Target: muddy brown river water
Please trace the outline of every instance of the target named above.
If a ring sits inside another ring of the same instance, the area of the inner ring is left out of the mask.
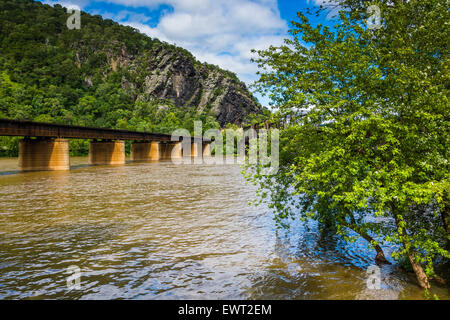
[[[334,236],[320,234],[313,224],[309,230],[294,222],[289,230],[277,230],[271,214],[264,206],[249,206],[248,201],[255,198],[255,188],[245,183],[238,166],[175,165],[170,162],[146,163],[128,163],[124,166],[87,167],[87,158],[73,158],[71,172],[45,172],[17,173],[17,159],[2,158],[0,162],[0,299],[293,299],[423,299],[424,295],[411,276],[398,271],[396,265],[381,267],[381,290],[368,289],[366,269],[373,264],[374,253],[363,240],[348,244]],[[81,272],[79,288],[68,288],[68,266],[77,266]],[[433,291],[442,299],[450,299],[447,288],[437,286]]]

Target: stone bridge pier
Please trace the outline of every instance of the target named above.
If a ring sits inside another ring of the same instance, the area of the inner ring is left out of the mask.
[[[95,128],[48,123],[43,123],[23,120],[0,119],[0,136],[7,136],[26,137],[19,142],[19,171],[28,171],[70,170],[69,143],[69,139],[89,139],[89,165],[122,165],[126,164],[125,141],[132,141],[131,150],[131,161],[152,161],[177,159],[193,157],[196,164],[201,158],[210,156],[210,144],[212,140],[205,140],[201,137],[180,137],[177,141],[173,141],[173,136],[165,134],[140,132],[135,131],[100,128]]]
[[[59,171],[70,170],[69,145],[68,140],[66,139],[39,138],[35,139],[26,138],[19,141],[19,171],[25,172],[28,171]]]
[[[131,144],[131,161],[156,161],[161,159],[161,142],[142,142],[136,141]]]
[[[124,141],[119,140],[111,141],[94,141],[96,140],[90,142],[89,151],[89,165],[121,165],[125,164],[125,145]]]
[[[181,159],[183,157],[182,148],[182,143],[180,142],[168,142],[164,143],[161,143],[161,160]]]
[[[153,161],[162,160],[181,159],[183,155],[182,152],[182,142],[166,142],[162,141],[160,142],[133,142],[131,146],[131,161]]]
[[[199,142],[195,142],[191,144],[191,157],[196,158],[208,157],[211,156],[211,150],[210,143]]]
[[[207,142],[209,143],[203,143],[202,148],[202,153],[203,157],[210,157],[211,155],[211,143]]]

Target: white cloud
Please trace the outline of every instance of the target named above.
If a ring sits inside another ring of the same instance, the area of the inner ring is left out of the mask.
[[[145,24],[130,20],[127,24],[155,38],[175,44],[191,51],[198,60],[216,65],[236,73],[240,79],[249,84],[256,80],[257,66],[249,60],[253,57],[252,49],[258,50],[267,48],[271,45],[281,45],[288,29],[286,21],[282,20],[279,13],[276,1],[270,0],[259,0],[255,1],[245,0],[168,0],[163,3],[172,5],[174,10],[162,16],[157,27],[152,28]],[[134,5],[138,6],[143,5],[144,1],[134,0]],[[109,0],[118,3],[122,0]],[[153,5],[158,1],[151,1]]]
[[[46,1],[42,1],[42,3],[51,5],[58,4],[66,8],[71,8],[75,7],[83,9],[89,2],[88,0],[65,0],[61,1],[51,0],[44,0]]]
[[[288,29],[287,22],[281,19],[276,0],[103,0],[103,2],[118,4],[128,7],[128,9],[117,13],[100,12],[96,13],[133,27],[150,36],[185,48],[192,52],[200,61],[215,64],[225,69],[235,72],[243,81],[250,83],[256,79],[257,66],[250,62],[252,48],[259,49],[267,48],[271,45],[280,45],[285,37]],[[153,10],[164,4],[173,8],[163,13],[155,27],[147,24],[149,20],[141,14],[131,14],[143,7]],[[88,5],[88,1],[82,0],[73,0],[69,2],[77,4],[82,8]]]
[[[335,5],[337,1],[338,0],[312,0],[313,3],[318,6],[322,5],[324,6]],[[310,0],[306,1],[309,3],[312,1]]]
[[[214,64],[237,73],[244,81],[249,82],[255,79],[251,75],[256,73],[256,65],[250,62],[252,48],[262,49],[267,47],[271,44],[280,44],[287,30],[287,23],[280,18],[276,1],[268,0],[251,1],[247,0],[166,0],[173,6],[174,10],[162,17],[158,25],[154,28],[150,28],[133,24],[133,26],[150,35],[186,48],[192,52],[199,60]],[[117,2],[122,0],[112,0]]]

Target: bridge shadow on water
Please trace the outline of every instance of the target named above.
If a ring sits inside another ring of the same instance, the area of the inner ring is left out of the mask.
[[[78,164],[80,165],[76,165],[70,166],[70,170],[74,170],[79,169],[90,167],[90,165],[86,164]]]
[[[0,176],[4,176],[22,174],[27,174],[39,172],[62,172],[70,172],[68,171],[30,171],[24,172],[17,170],[12,170],[10,171],[0,171]],[[90,167],[88,164],[80,164],[76,165],[70,166],[70,170],[74,170]]]
[[[0,172],[0,176],[4,176],[17,174],[22,173],[17,170],[14,171],[8,171]]]

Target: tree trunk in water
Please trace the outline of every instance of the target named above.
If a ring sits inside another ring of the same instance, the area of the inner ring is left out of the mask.
[[[376,244],[375,249],[377,253],[375,259],[376,262],[378,263],[391,264],[385,257],[384,253],[382,249],[378,244],[377,246]],[[370,243],[373,241],[373,238],[368,235],[364,233],[359,233],[364,239]]]
[[[421,264],[416,261],[413,249],[412,250],[410,245],[409,247],[406,242],[402,239],[401,240],[404,248],[405,248],[408,258],[413,269],[419,284],[423,289],[430,289],[430,286],[428,278],[421,265]],[[393,212],[397,228],[399,228],[399,220],[395,209],[393,208],[392,212]],[[404,232],[406,235],[407,231],[406,228],[404,228]]]
[[[412,267],[415,273],[420,286],[424,289],[430,289],[430,285],[428,279],[428,278],[422,267],[419,263],[416,262],[414,255],[409,249],[408,252],[408,257]]]
[[[376,250],[377,254],[375,258],[375,261],[378,263],[391,264],[386,258],[384,255],[383,249],[377,244],[375,247],[375,252]],[[368,235],[360,235],[370,243],[372,241],[373,241],[372,237],[371,237]]]
[[[375,262],[378,263],[391,264],[385,257],[384,253],[382,249],[379,245],[377,245],[374,247],[377,253],[375,258]],[[358,234],[363,238],[371,244],[374,239],[366,233],[361,230],[355,225],[346,224],[346,226]]]

